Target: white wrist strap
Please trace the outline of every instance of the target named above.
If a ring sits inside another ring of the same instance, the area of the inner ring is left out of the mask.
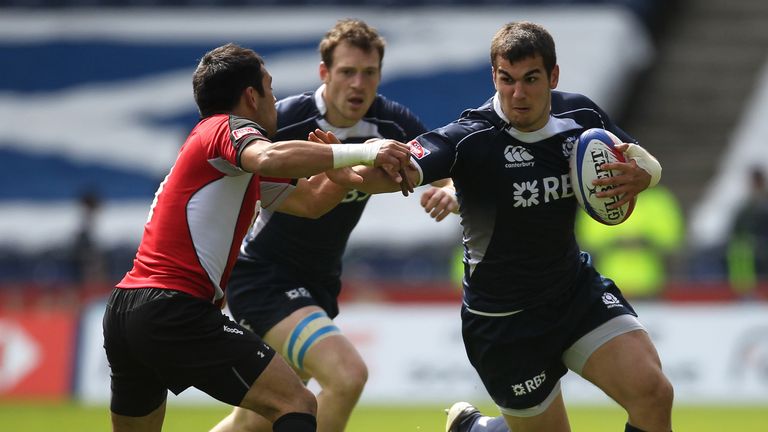
[[[658,160],[645,150],[645,149],[638,145],[630,143],[628,148],[625,153],[628,158],[636,161],[637,165],[651,175],[651,179],[649,187],[655,186],[659,181],[661,177],[662,168]]]
[[[373,166],[379,150],[382,144],[381,139],[373,142],[361,144],[331,144],[333,155],[333,167],[337,168],[353,166],[363,164],[361,165]]]

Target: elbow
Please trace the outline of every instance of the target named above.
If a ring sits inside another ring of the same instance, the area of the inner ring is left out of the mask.
[[[280,173],[284,170],[283,161],[280,157],[276,157],[277,151],[271,143],[270,145],[264,146],[257,151],[253,151],[246,154],[247,157],[241,160],[241,165],[246,171],[258,174],[264,176],[280,176]]]
[[[304,202],[302,206],[297,206],[286,212],[298,217],[315,220],[318,219],[327,213],[331,208],[323,207],[318,205],[314,205],[310,202]]]
[[[315,220],[320,218],[329,212],[333,207],[319,206],[315,206],[309,205],[304,216],[306,218]]]

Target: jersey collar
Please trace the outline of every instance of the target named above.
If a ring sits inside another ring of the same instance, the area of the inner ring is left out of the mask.
[[[323,95],[325,88],[325,84],[323,84],[314,92],[314,98],[315,104],[322,118],[324,117],[327,111],[327,107],[324,100]]]
[[[526,143],[533,143],[542,141],[555,135],[566,131],[581,128],[579,124],[572,119],[568,118],[560,118],[554,117],[550,114],[548,121],[542,128],[531,132],[526,132],[520,131],[511,126],[509,120],[504,113],[501,107],[498,92],[493,95],[493,108],[495,112],[503,121],[505,125],[504,131],[517,140]]]

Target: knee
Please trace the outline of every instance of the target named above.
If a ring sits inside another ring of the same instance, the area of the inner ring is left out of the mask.
[[[673,402],[674,394],[673,386],[663,373],[659,373],[656,378],[653,386],[650,392],[652,394],[652,398],[667,407],[667,406],[671,408]]]
[[[301,389],[296,391],[295,396],[292,401],[294,405],[285,412],[295,412],[308,413],[313,415],[317,415],[317,401],[315,395],[310,390],[303,386]]]
[[[673,386],[661,371],[657,371],[659,372],[646,377],[638,382],[636,396],[634,399],[637,405],[646,409],[651,408],[655,410],[670,411],[673,403],[674,395]]]
[[[368,378],[368,370],[366,366],[363,362],[356,362],[353,364],[340,365],[337,369],[336,377],[330,385],[329,390],[346,398],[352,398],[356,399],[361,395]]]

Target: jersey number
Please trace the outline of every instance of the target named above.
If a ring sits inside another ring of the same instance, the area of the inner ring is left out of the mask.
[[[342,200],[342,203],[356,202],[362,201],[368,198],[370,195],[369,193],[361,192],[356,190],[352,190],[347,193],[346,197]]]

